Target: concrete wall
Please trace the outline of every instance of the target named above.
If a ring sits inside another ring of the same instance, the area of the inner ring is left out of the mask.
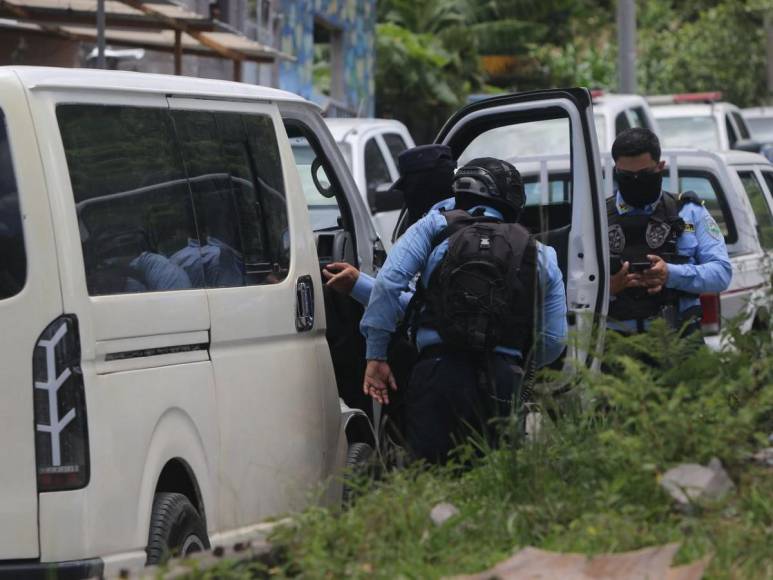
[[[38,34],[4,30],[0,34],[0,65],[33,65],[38,66],[75,67],[80,66],[80,43],[62,39],[44,37]]]

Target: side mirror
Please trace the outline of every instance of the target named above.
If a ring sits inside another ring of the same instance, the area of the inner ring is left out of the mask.
[[[740,139],[733,145],[732,149],[742,151],[750,152],[755,153],[759,153],[761,149],[761,145],[758,141],[751,139]]]
[[[404,201],[404,196],[402,191],[397,189],[392,188],[391,184],[387,183],[382,183],[377,186],[369,194],[370,207],[373,214],[383,212],[397,210],[402,208]]]

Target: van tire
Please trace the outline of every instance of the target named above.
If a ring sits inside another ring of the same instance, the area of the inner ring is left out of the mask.
[[[361,442],[356,442],[349,445],[346,463],[346,470],[343,485],[343,501],[345,505],[351,503],[356,495],[355,483],[363,477],[368,475],[371,470],[371,462],[373,455],[373,447],[367,443]]]
[[[151,516],[148,544],[146,549],[147,555],[147,565],[154,565],[163,563],[173,556],[183,556],[209,548],[209,540],[204,523],[198,512],[185,495],[178,493],[160,492],[155,494]]]

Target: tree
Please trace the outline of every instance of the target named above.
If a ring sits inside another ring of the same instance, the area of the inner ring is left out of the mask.
[[[752,8],[752,3],[741,0],[691,0],[688,11],[669,0],[651,0],[642,5],[640,16],[639,52],[639,80],[642,91],[648,94],[721,90],[725,99],[742,106],[760,104],[767,96],[765,63],[766,59],[763,13]]]
[[[466,99],[467,95],[481,87],[483,80],[475,38],[462,24],[471,16],[475,3],[458,0],[386,0],[379,4],[379,23],[376,30],[376,103],[378,116],[397,118],[409,126],[417,142],[430,142],[442,124]]]

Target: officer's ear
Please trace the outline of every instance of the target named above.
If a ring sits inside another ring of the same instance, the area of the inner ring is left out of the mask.
[[[665,169],[666,165],[666,161],[662,159],[658,162],[656,167],[656,171],[661,172]]]

